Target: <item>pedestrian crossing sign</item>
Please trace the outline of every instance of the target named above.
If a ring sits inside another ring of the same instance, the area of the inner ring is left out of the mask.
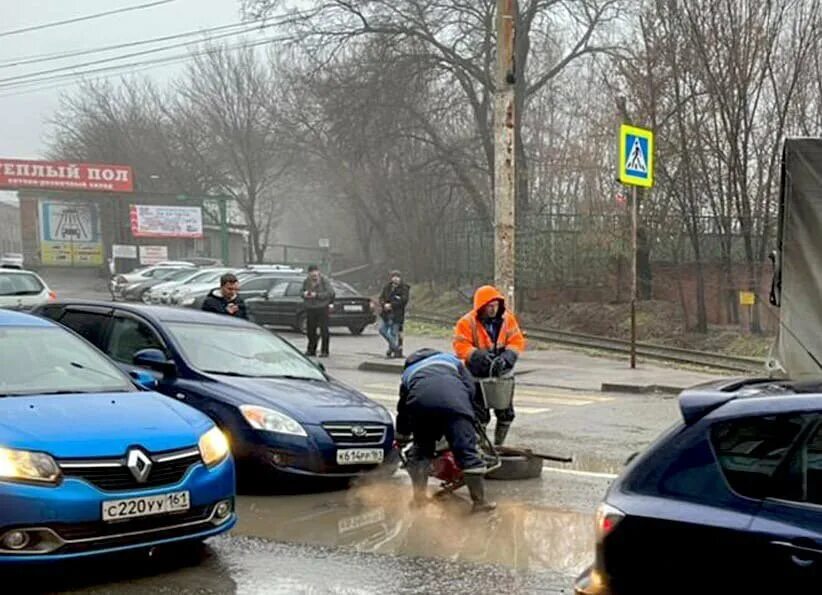
[[[647,187],[653,187],[653,148],[654,140],[652,131],[623,124],[620,128],[619,157],[619,181],[625,184]]]

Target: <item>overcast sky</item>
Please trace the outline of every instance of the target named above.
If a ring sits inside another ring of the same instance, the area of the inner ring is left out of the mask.
[[[241,20],[238,0],[172,0],[166,4],[82,22],[12,35],[5,34],[13,30],[149,3],[157,0],[13,0],[14,9],[4,10],[0,28],[0,111],[4,128],[0,137],[0,158],[42,159],[47,149],[50,130],[48,123],[57,108],[60,94],[72,91],[70,87],[30,90],[2,88],[9,82],[2,79],[104,58],[128,52],[142,51],[152,46],[144,46],[118,50],[114,52],[77,57],[64,61],[53,61],[8,68],[9,61],[36,55],[69,52],[181,33],[235,23]],[[166,79],[181,69],[180,65],[168,65],[145,71],[145,75],[159,79]],[[164,53],[132,58],[126,61],[147,60],[186,52],[186,48],[177,48]],[[64,80],[40,83],[40,87],[64,84]],[[163,43],[180,43],[194,38]]]

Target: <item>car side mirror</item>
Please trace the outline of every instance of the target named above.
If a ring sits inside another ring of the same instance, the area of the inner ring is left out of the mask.
[[[167,375],[172,375],[176,373],[176,366],[173,362],[168,360],[165,354],[162,350],[155,348],[149,348],[138,351],[134,356],[133,361],[134,365],[157,371]]]
[[[139,386],[148,390],[155,390],[158,385],[157,379],[149,372],[140,370],[136,370],[129,373],[131,377]]]

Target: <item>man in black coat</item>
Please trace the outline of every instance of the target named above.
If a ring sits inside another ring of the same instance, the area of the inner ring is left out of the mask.
[[[387,357],[403,357],[402,346],[402,335],[406,308],[410,298],[410,287],[402,281],[401,273],[397,270],[390,272],[390,281],[383,288],[379,298],[383,323],[379,331],[388,344]]]
[[[322,341],[320,357],[328,357],[330,337],[329,324],[329,306],[335,298],[335,293],[330,282],[320,271],[316,265],[311,265],[308,270],[308,275],[303,284],[302,292],[305,307],[308,342],[306,356],[316,356],[317,342],[317,333],[319,329]]]
[[[475,399],[475,382],[462,362],[453,355],[429,349],[423,349],[414,353],[406,360],[400,388],[396,424],[398,444],[405,445],[413,438],[413,445],[408,456],[407,469],[411,477],[414,493],[413,503],[418,506],[427,502],[427,483],[437,443],[444,435],[461,470],[472,499],[474,512],[493,510],[497,506],[485,498],[484,474],[488,471],[478,447],[475,412],[481,405]]]
[[[204,311],[233,316],[240,318],[247,319],[247,315],[246,306],[243,300],[238,296],[239,286],[239,282],[236,276],[231,273],[226,273],[220,277],[220,288],[213,290],[205,299],[202,306],[202,310]]]

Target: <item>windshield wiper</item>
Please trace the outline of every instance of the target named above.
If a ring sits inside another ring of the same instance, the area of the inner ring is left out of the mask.
[[[295,380],[300,380],[315,381],[326,382],[325,378],[308,377],[289,374],[280,374],[276,375],[272,375],[260,376],[266,378],[284,379]]]
[[[250,377],[249,375],[231,371],[209,370],[201,370],[201,372],[211,374],[215,374],[227,376],[238,377]]]
[[[116,376],[112,375],[100,370],[86,366],[78,362],[70,362],[70,365],[76,368],[92,372],[110,379],[115,380],[120,380],[120,378]]]
[[[89,394],[98,392],[99,391],[77,390],[47,390],[45,391],[22,392],[12,393],[7,393],[0,395],[3,397],[10,397],[31,396],[72,394]]]

